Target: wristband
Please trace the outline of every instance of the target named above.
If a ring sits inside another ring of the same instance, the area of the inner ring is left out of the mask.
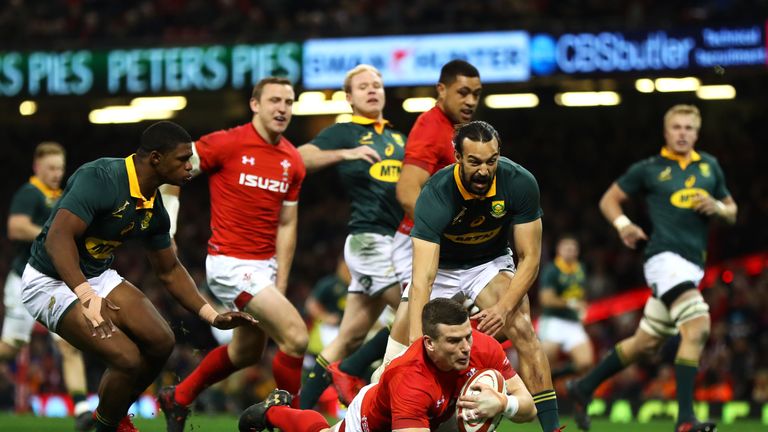
[[[200,309],[198,313],[199,317],[211,324],[213,324],[214,321],[219,314],[210,304],[206,303]]]
[[[623,230],[623,229],[632,224],[631,220],[625,215],[622,214],[614,219],[612,223],[615,228],[619,231]]]
[[[518,411],[519,407],[519,402],[516,396],[507,394],[507,403],[506,407],[503,412],[503,415],[507,418],[511,420],[515,415]]]

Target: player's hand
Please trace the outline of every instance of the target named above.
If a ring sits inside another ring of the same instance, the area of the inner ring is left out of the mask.
[[[107,338],[111,338],[111,336],[117,329],[111,319],[102,317],[107,314],[102,314],[102,307],[106,306],[107,308],[116,311],[121,309],[109,300],[105,298],[94,295],[82,303],[83,315],[90,330],[93,337],[99,336],[102,339]]]
[[[638,241],[645,240],[647,242],[648,238],[645,232],[636,224],[633,223],[619,230],[619,235],[623,243],[628,247],[634,250],[637,246]]]
[[[462,414],[464,420],[468,420],[492,418],[504,411],[507,403],[506,396],[496,391],[487,384],[475,382],[469,389],[480,392],[474,395],[461,395],[456,405],[463,408]]]
[[[356,160],[361,159],[373,164],[381,160],[381,158],[377,152],[372,147],[365,145],[361,145],[352,149],[346,149],[343,154],[343,158],[346,160]]]
[[[718,205],[718,201],[708,194],[702,194],[700,193],[694,197],[693,202],[693,209],[697,212],[703,214],[707,216],[719,215],[721,210]]]
[[[504,328],[506,320],[507,314],[500,305],[496,305],[483,310],[472,316],[471,319],[480,320],[476,329],[490,336],[494,337]]]
[[[232,311],[217,315],[212,324],[215,327],[219,329],[226,330],[241,326],[255,325],[259,322],[249,314],[237,311]]]

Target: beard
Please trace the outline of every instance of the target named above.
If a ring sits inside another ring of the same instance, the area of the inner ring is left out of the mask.
[[[495,174],[482,175],[478,172],[476,172],[471,176],[467,176],[462,165],[460,168],[462,180],[466,189],[471,193],[475,195],[484,195],[489,191]]]

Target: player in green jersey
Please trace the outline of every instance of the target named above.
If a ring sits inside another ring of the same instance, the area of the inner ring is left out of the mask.
[[[586,409],[592,394],[599,384],[645,355],[654,353],[666,339],[679,333],[681,338],[675,361],[675,370],[678,406],[677,432],[714,431],[715,424],[697,421],[693,409],[694,384],[700,357],[710,331],[709,308],[697,288],[704,274],[708,224],[711,219],[721,219],[732,224],[736,221],[737,207],[726,186],[724,175],[716,158],[706,153],[694,150],[701,124],[699,109],[691,105],[677,105],[668,110],[664,118],[665,145],[659,154],[636,163],[607,190],[600,202],[601,212],[615,227],[623,243],[632,250],[648,237],[642,228],[635,224],[623,213],[621,205],[633,195],[644,194],[653,229],[650,240],[645,248],[645,279],[653,291],[644,308],[644,315],[634,335],[619,342],[593,370],[580,380],[568,383],[569,394],[576,400],[577,423],[581,429],[590,429]]]
[[[168,215],[156,190],[163,183],[180,185],[190,178],[191,139],[184,129],[172,122],[159,122],[145,129],[137,153],[124,159],[106,157],[83,165],[73,175],[32,247],[31,256],[22,276],[22,302],[33,317],[79,349],[97,356],[106,363],[108,368],[99,385],[99,405],[94,415],[97,431],[135,430],[126,414],[129,407],[157,376],[173,349],[174,337],[170,327],[141,291],[110,268],[116,247],[129,239],[143,242],[156,274],[167,290],[185,307],[218,328],[232,328],[239,325],[252,325],[256,322],[248,315],[238,312],[219,314],[201,297],[193,281],[178,259],[170,241]]]
[[[411,342],[419,337],[422,331],[419,317],[424,306],[430,298],[449,297],[462,293],[482,310],[472,317],[478,320],[478,330],[491,335],[502,334],[514,342],[521,356],[520,373],[528,387],[537,389],[534,399],[542,429],[547,432],[559,429],[556,395],[552,386],[548,360],[535,334],[531,321],[527,291],[535,280],[539,269],[542,227],[538,185],[533,175],[520,165],[500,155],[500,138],[495,129],[487,122],[473,121],[458,127],[453,139],[457,162],[435,173],[423,187],[416,204],[414,225],[411,235],[413,243],[413,280],[407,291],[409,314],[409,338]],[[518,264],[516,270],[509,244],[510,231],[514,237],[514,247]]]
[[[24,307],[21,300],[21,277],[30,255],[30,247],[32,242],[41,231],[43,225],[50,215],[51,209],[61,195],[60,185],[65,171],[65,150],[60,144],[53,142],[42,142],[35,148],[33,168],[34,175],[15,194],[11,202],[8,223],[8,236],[15,244],[16,254],[6,280],[4,292],[5,313],[0,348],[0,361],[8,361],[15,358],[21,346],[29,343],[35,320]],[[64,381],[74,403],[75,430],[88,430],[92,428],[92,417],[86,397],[87,392],[84,363],[81,353],[54,333],[51,334],[62,355],[62,372]]]
[[[555,259],[542,269],[540,279],[539,300],[542,310],[538,325],[538,335],[550,363],[554,363],[561,351],[567,354],[571,361],[563,367],[552,372],[552,379],[574,373],[582,374],[594,364],[593,348],[582,322],[586,312],[585,290],[586,282],[586,274],[583,266],[579,261],[579,244],[575,237],[564,236],[557,242]]]
[[[387,304],[396,310],[400,300],[401,288],[410,278],[407,259],[395,260],[395,250],[399,247],[394,241],[394,234],[403,216],[403,211],[396,199],[396,186],[402,166],[406,136],[392,128],[391,124],[383,118],[385,95],[381,73],[371,65],[360,65],[347,72],[343,88],[353,111],[352,122],[332,125],[299,149],[308,172],[335,165],[351,201],[351,215],[344,253],[352,278],[348,291],[347,304],[341,323],[338,337],[317,356],[317,364],[302,388],[301,408],[312,408],[322,392],[330,383],[327,371],[329,365],[342,359],[361,345],[367,333]]]

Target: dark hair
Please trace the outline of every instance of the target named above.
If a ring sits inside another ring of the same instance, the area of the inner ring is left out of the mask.
[[[422,327],[423,333],[433,339],[439,338],[438,324],[453,325],[459,325],[465,323],[469,318],[467,311],[462,305],[452,299],[444,298],[437,298],[428,302],[424,307],[422,313]]]
[[[175,148],[180,144],[187,143],[191,143],[192,139],[189,134],[184,128],[177,124],[169,121],[161,121],[153,124],[142,132],[140,146],[137,151],[137,154],[143,156],[147,155],[153,151],[164,153]]]
[[[479,72],[476,67],[466,61],[457,59],[448,62],[442,67],[439,79],[439,83],[449,86],[456,81],[458,76],[464,76],[472,78],[477,77],[479,78]]]
[[[267,77],[260,80],[253,88],[251,98],[257,100],[255,101],[260,101],[261,94],[265,86],[269,84],[292,85],[292,83],[289,79],[282,77]]]
[[[486,122],[482,121],[473,121],[457,127],[457,128],[454,134],[453,141],[455,151],[462,155],[463,147],[463,141],[468,138],[473,141],[488,142],[495,138],[501,147],[501,141],[498,133],[493,126]]]

